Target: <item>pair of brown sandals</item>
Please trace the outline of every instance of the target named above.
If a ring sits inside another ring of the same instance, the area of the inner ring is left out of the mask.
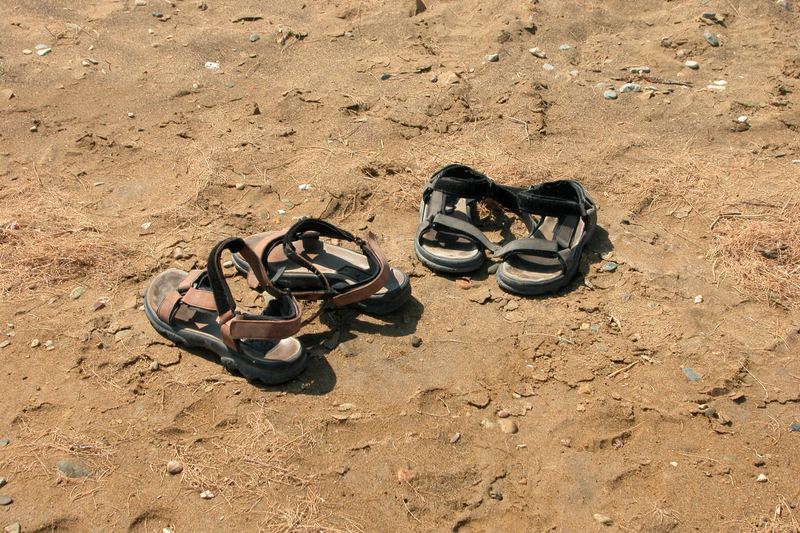
[[[229,371],[238,371],[247,378],[271,385],[287,382],[301,373],[307,365],[308,355],[303,345],[294,335],[328,307],[356,306],[369,313],[381,315],[395,311],[411,297],[409,277],[400,270],[390,267],[379,246],[375,235],[370,233],[365,240],[320,219],[303,219],[286,230],[258,234],[247,238],[228,238],[216,244],[209,254],[206,269],[187,272],[171,268],[155,277],[146,291],[144,307],[147,318],[159,333],[179,345],[214,352]],[[247,276],[249,287],[270,297],[261,313],[251,313],[238,309],[223,271],[222,253],[230,251],[236,269]],[[305,320],[299,301],[321,301],[318,310]],[[358,251],[334,243],[352,243]]]

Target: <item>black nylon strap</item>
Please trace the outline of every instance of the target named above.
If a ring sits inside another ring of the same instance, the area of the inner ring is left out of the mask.
[[[221,257],[223,251],[227,249],[234,253],[240,252],[246,245],[243,239],[236,237],[223,239],[213,247],[209,255],[206,267],[210,284],[219,316],[222,317],[227,314],[234,315],[236,308],[236,304],[233,298],[229,287],[226,281],[222,270]]]
[[[587,216],[587,208],[593,205],[586,195],[584,189],[578,182],[571,180],[561,180],[557,181],[544,183],[524,189],[507,188],[516,195],[519,208],[526,212],[543,216],[553,216],[574,215],[583,217]]]
[[[485,175],[465,165],[457,164],[452,164],[444,167],[435,173],[431,179],[425,191],[428,195],[433,190],[439,191],[457,197],[471,199],[482,199],[488,196],[492,185],[491,180]]]

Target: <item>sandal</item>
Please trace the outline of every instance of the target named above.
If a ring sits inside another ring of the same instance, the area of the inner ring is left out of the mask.
[[[382,315],[395,311],[409,299],[411,294],[410,280],[404,272],[390,267],[378,245],[376,236],[370,232],[366,241],[327,222],[317,219],[302,219],[287,230],[263,233],[246,238],[245,242],[253,249],[274,285],[289,292],[300,300],[313,300],[321,298],[330,290],[330,306],[339,307],[354,304],[371,314]],[[232,257],[238,271],[248,276],[248,283],[256,290],[259,283],[243,255],[235,253]],[[361,253],[321,240],[321,236],[356,244],[361,249]]]
[[[299,340],[293,337],[307,321],[301,321],[302,309],[291,295],[274,287],[265,274],[254,252],[239,238],[229,238],[218,243],[210,253],[206,270],[194,270],[187,273],[177,269],[170,269],[156,276],[149,285],[144,298],[144,310],[149,321],[158,332],[178,345],[205,349],[218,355],[223,366],[230,371],[237,370],[248,379],[256,379],[268,385],[283,383],[296,377],[305,369],[308,359],[307,353]],[[274,296],[259,315],[238,311],[220,264],[221,253],[226,249],[242,255],[254,268],[260,287]]]
[[[497,185],[485,175],[465,165],[450,164],[435,173],[423,191],[419,214],[420,223],[416,233],[415,252],[420,261],[431,269],[446,273],[462,273],[474,271],[483,265],[485,258],[485,250],[495,251],[499,246],[490,241],[474,224],[478,219],[476,208],[479,200],[493,199],[502,206],[516,213],[530,229],[532,224],[530,217],[518,210],[516,199],[509,191]]]
[[[515,240],[496,250],[493,255],[503,260],[496,272],[497,283],[507,291],[524,295],[534,295],[555,291],[567,285],[577,272],[582,251],[593,235],[597,222],[597,208],[580,183],[572,180],[560,180],[533,186],[526,189],[508,187],[504,188],[516,196],[519,208],[522,212],[537,217],[537,223],[528,237]]]

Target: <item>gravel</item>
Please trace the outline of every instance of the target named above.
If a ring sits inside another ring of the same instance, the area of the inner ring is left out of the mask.
[[[603,92],[603,97],[608,100],[616,100],[618,96],[617,95],[616,91],[612,90],[607,90]]]
[[[495,53],[487,55],[486,54],[485,59],[489,62],[495,62],[499,61],[499,54]]]
[[[700,68],[700,64],[696,61],[692,60],[688,60],[683,64],[688,68],[693,70],[697,70]]]
[[[718,47],[720,46],[720,42],[717,36],[712,33],[708,31],[705,31],[703,35],[706,41],[713,47]]]
[[[634,83],[627,83],[623,85],[620,88],[619,92],[622,93],[636,92],[640,92],[643,90],[642,89],[641,85]]]

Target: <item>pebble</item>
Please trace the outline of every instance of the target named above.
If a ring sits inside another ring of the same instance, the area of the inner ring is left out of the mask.
[[[33,53],[33,51],[29,49],[23,49],[22,53],[26,55],[29,55]]]
[[[236,183],[235,185],[235,189],[240,191],[245,189],[246,185],[243,183]]]
[[[693,70],[697,70],[700,68],[700,64],[696,61],[692,60],[688,60],[683,64],[688,68]]]
[[[790,425],[789,430],[791,432],[800,432],[800,423],[796,422]]]
[[[547,54],[537,47],[533,47],[528,51],[534,56],[538,58],[545,59]]]
[[[131,112],[128,112],[127,114],[128,118],[135,118],[135,113]]]
[[[613,261],[607,261],[601,267],[602,271],[612,273],[616,271],[618,267],[617,263]]]
[[[200,497],[203,499],[209,500],[214,498],[215,496],[213,492],[209,490],[205,490],[200,493]]]
[[[21,527],[20,523],[16,522],[5,527],[4,530],[5,533],[20,533],[21,531]]]
[[[7,482],[6,478],[0,478],[0,488],[1,488],[7,484]]]
[[[745,115],[740,115],[742,116],[737,117],[737,121],[740,123],[747,123],[749,118]]]
[[[213,70],[219,70],[220,68],[220,63],[216,62],[208,61],[204,65],[206,69]]]
[[[648,66],[640,66],[638,67],[633,67],[629,68],[629,72],[636,74],[649,73],[651,72],[651,68]]]
[[[357,352],[353,346],[353,344],[349,342],[343,342],[345,343],[340,343],[338,347],[344,356],[349,357],[357,356]]]
[[[150,365],[149,366],[149,370],[154,372],[159,370],[160,366],[158,362],[159,361],[152,361]]]
[[[40,56],[44,56],[49,54],[52,51],[51,48],[45,48],[41,49],[38,49],[36,53]]]
[[[686,377],[691,381],[699,381],[701,378],[694,370],[688,367],[683,367],[682,370]]]
[[[79,287],[74,288],[69,295],[69,299],[75,300],[81,297],[84,293],[86,289],[83,287],[79,286]]]
[[[173,258],[179,260],[185,258],[184,253],[181,247],[176,247],[173,252]]]
[[[712,82],[713,85],[720,86],[726,86],[728,82],[726,80],[722,79],[718,80],[716,80]]]
[[[696,295],[693,300],[695,304],[699,304],[703,302],[703,296],[701,295]]]
[[[642,89],[641,85],[634,83],[627,83],[621,86],[619,92],[621,93],[636,92],[640,92],[643,90]]]
[[[494,54],[490,54],[485,56],[485,59],[489,62],[495,62],[499,61],[499,54],[495,53]]]
[[[703,35],[705,39],[712,47],[716,47],[720,46],[720,42],[717,36],[712,33],[708,31],[705,31]]]
[[[460,440],[461,436],[461,434],[457,432],[450,438],[450,442],[451,444],[455,444]]]
[[[608,100],[616,100],[617,98],[617,93],[613,90],[607,90],[603,92],[603,97]]]
[[[706,89],[711,91],[718,92],[725,91],[727,87],[714,84],[710,85],[707,85]]]
[[[382,82],[391,78],[391,74],[385,72],[381,74],[380,79]]]
[[[542,68],[547,71],[553,71],[557,68],[555,66],[549,63],[544,63],[546,64],[543,64]]]
[[[762,473],[758,475],[756,479],[756,482],[764,483],[768,481],[768,477],[764,474]]]
[[[145,0],[135,0],[134,5],[137,6],[145,6],[147,5],[147,1]]]
[[[0,343],[0,349],[4,348],[10,345],[11,343],[11,341],[7,339],[1,342]]]
[[[86,466],[78,462],[64,459],[59,461],[57,464],[58,471],[67,477],[72,478],[88,477],[92,474],[92,470]]]
[[[498,423],[499,426],[502,432],[508,434],[514,434],[518,432],[518,428],[517,424],[514,420],[507,418],[501,418]]]
[[[3,437],[5,438],[0,438],[0,447],[5,447],[9,445],[10,443],[10,439]]]
[[[503,409],[500,409],[496,414],[498,418],[507,418],[511,415],[510,414],[507,410]]]
[[[455,285],[460,289],[461,289],[465,290],[470,288],[471,287],[471,283],[469,280],[465,279],[458,279],[456,280],[455,281]]]
[[[430,78],[430,82],[435,83],[438,81],[438,76],[434,74]]]
[[[10,505],[13,501],[13,499],[9,496],[2,495],[4,496],[0,496],[0,506],[5,506]]]
[[[562,51],[566,51],[571,49],[572,48],[571,45],[567,44],[563,44],[559,46],[559,50]]]
[[[174,460],[172,460],[167,463],[166,468],[167,472],[171,475],[176,475],[182,472],[183,466],[181,462]]]
[[[508,312],[517,310],[519,307],[519,303],[515,300],[511,300],[505,305],[504,310]]]
[[[45,340],[44,346],[46,350],[50,351],[54,349],[54,344],[52,340],[47,340],[46,342]]]
[[[422,340],[419,336],[413,335],[412,336],[410,340],[411,345],[416,348],[417,347],[421,346],[422,342]]]
[[[312,187],[311,184],[307,183],[303,183],[298,185],[298,190],[302,191],[306,191],[311,190]]]
[[[596,512],[593,516],[594,520],[600,524],[608,526],[613,524],[613,520],[609,517],[605,515],[597,513]]]
[[[252,42],[256,42],[260,39],[260,35],[257,33],[252,33],[249,37],[249,41]]]

